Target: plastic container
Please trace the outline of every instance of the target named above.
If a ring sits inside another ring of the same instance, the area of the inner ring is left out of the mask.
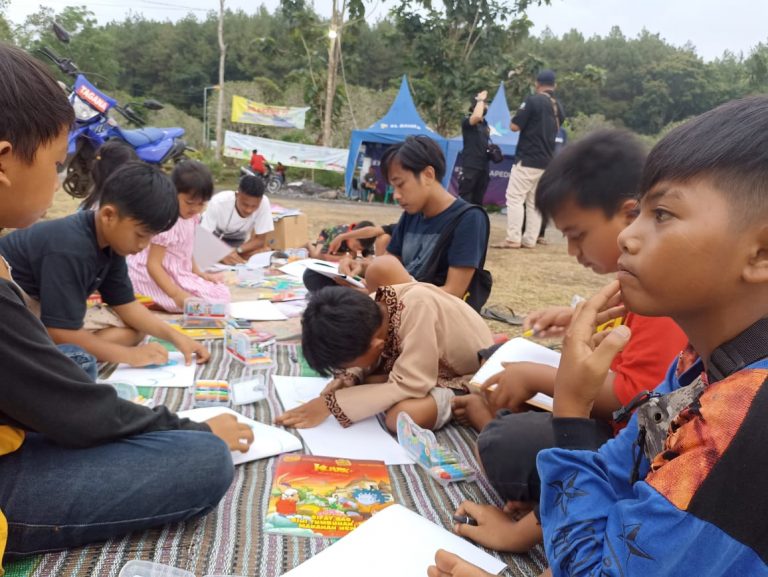
[[[195,382],[193,402],[195,407],[229,407],[231,399],[231,389],[229,383],[223,380],[208,380],[200,379]]]
[[[185,328],[223,328],[229,317],[229,303],[226,301],[208,301],[194,297],[185,298],[182,325]]]
[[[257,366],[271,368],[273,364],[273,350],[275,342],[274,334],[251,328],[238,328],[228,323],[225,329],[225,347],[228,353],[240,362],[250,367]]]
[[[269,372],[272,367],[271,364],[269,367],[253,368],[246,369],[245,374],[241,377],[230,380],[231,397],[233,405],[241,405],[254,403],[263,400],[267,395],[267,389],[269,376]]]
[[[413,459],[421,467],[434,479],[442,485],[445,486],[452,482],[463,481],[473,481],[476,477],[476,471],[466,463],[462,462],[458,454],[444,446],[438,444],[434,433],[417,425],[406,412],[402,412],[398,414],[397,425],[397,434],[398,442]]]
[[[264,280],[264,269],[253,269],[246,266],[237,268],[237,274],[238,284],[246,284],[250,286],[256,285]]]
[[[154,401],[143,396],[139,392],[136,386],[130,383],[122,382],[98,381],[103,384],[107,384],[113,387],[117,392],[118,397],[150,408],[154,407]]]
[[[172,566],[141,560],[132,560],[125,564],[118,575],[118,577],[197,577],[192,573]]]
[[[163,564],[140,560],[131,560],[125,564],[118,575],[118,577],[197,577],[192,573],[178,568]],[[241,577],[236,575],[213,574],[209,574],[202,577]]]

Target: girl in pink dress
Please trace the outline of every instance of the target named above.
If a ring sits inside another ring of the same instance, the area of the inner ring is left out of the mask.
[[[193,251],[195,232],[201,214],[213,193],[213,180],[209,169],[202,163],[195,161],[185,161],[175,167],[171,176],[178,192],[179,208],[179,219],[171,229],[152,238],[150,246],[140,253],[127,258],[129,273],[135,292],[150,297],[160,307],[169,312],[183,312],[185,298],[196,297],[209,301],[230,301],[229,288],[220,282],[217,276],[201,271],[194,262]]]

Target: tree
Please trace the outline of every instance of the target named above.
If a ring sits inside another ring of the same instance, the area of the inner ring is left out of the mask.
[[[13,35],[12,28],[10,23],[5,16],[5,12],[11,0],[0,0],[0,41],[9,42],[13,42]]]
[[[216,127],[216,149],[215,153],[218,160],[221,160],[223,147],[223,106],[225,95],[225,87],[224,83],[225,71],[226,47],[224,40],[224,12],[225,0],[220,0],[219,20],[218,29],[218,43],[220,52],[219,61],[219,90],[217,106]]]
[[[524,14],[525,9],[532,3],[540,4],[549,0],[444,0],[440,9],[430,0],[401,0],[392,12],[398,27],[405,37],[410,58],[409,63],[417,92],[415,99],[428,111],[426,115],[439,133],[446,133],[458,123],[472,96],[480,90],[492,88],[505,73],[508,61],[504,53],[526,34],[531,23]]]

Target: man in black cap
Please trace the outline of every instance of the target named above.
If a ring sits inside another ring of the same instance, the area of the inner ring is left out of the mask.
[[[534,94],[527,97],[513,117],[510,126],[511,130],[520,132],[516,153],[515,164],[511,172],[506,194],[507,210],[507,233],[505,242],[491,246],[497,248],[531,248],[535,247],[541,224],[541,216],[535,207],[535,192],[538,182],[554,153],[556,136],[565,117],[562,107],[553,95],[556,87],[554,71],[546,70],[539,73],[536,79]],[[521,230],[525,220],[525,231]]]
[[[489,163],[487,150],[489,141],[489,128],[485,118],[488,109],[487,98],[487,90],[482,90],[472,100],[468,115],[463,118],[462,125],[463,148],[462,153],[462,173],[459,185],[459,193],[460,197],[471,204],[482,205],[484,196],[489,180]]]

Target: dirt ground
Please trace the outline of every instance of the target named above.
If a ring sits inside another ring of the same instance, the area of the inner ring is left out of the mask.
[[[512,307],[516,314],[523,315],[538,308],[550,305],[569,304],[574,295],[588,296],[609,280],[581,267],[573,258],[568,257],[563,239],[559,232],[551,226],[547,232],[548,245],[529,249],[509,250],[489,249],[486,268],[491,271],[494,280],[492,293],[487,305],[502,304]],[[271,197],[272,203],[302,210],[308,216],[311,238],[324,227],[361,220],[369,220],[377,224],[395,223],[402,212],[397,206],[334,200],[319,200],[278,196]],[[60,190],[47,217],[54,218],[69,214],[76,209],[77,203]],[[507,216],[492,213],[491,218],[491,243],[503,241]],[[516,336],[520,334],[520,329],[503,323],[488,321],[493,331]]]

